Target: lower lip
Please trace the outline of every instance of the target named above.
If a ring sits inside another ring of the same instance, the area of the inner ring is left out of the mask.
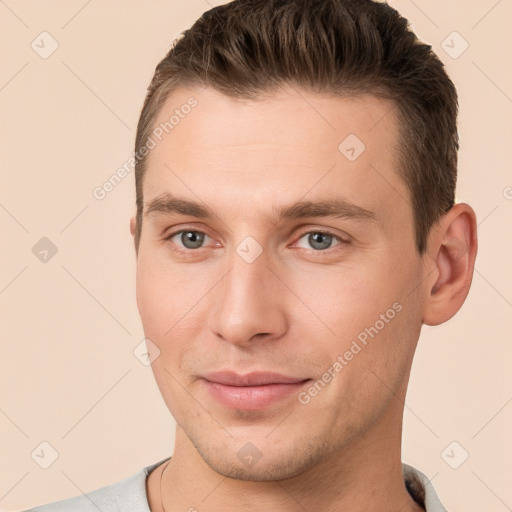
[[[284,383],[255,386],[232,386],[204,380],[208,390],[215,399],[224,405],[231,408],[250,411],[263,409],[289,396],[294,393],[298,393],[300,389],[309,382],[310,379],[296,383],[284,384]]]

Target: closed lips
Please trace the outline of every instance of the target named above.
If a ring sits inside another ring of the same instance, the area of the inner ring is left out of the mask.
[[[233,372],[225,371],[218,372],[212,372],[203,376],[204,379],[215,383],[231,386],[261,386],[273,384],[295,384],[303,382],[310,379],[302,377],[291,377],[276,373],[270,372],[254,372],[249,374],[241,375]]]

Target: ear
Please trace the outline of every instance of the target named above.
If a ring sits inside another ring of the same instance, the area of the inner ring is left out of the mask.
[[[460,203],[453,206],[440,220],[430,233],[426,261],[426,270],[428,274],[426,278],[425,297],[423,313],[423,323],[430,325],[438,325],[445,322],[455,315],[465,301],[471,285],[477,250],[476,216],[474,211],[468,204]]]
[[[138,249],[137,242],[135,238],[136,228],[136,216],[133,216],[130,220],[130,232],[133,238],[136,256],[137,258],[138,256]]]
[[[132,236],[133,238],[135,234],[136,221],[136,217],[134,215],[130,220],[130,232]]]

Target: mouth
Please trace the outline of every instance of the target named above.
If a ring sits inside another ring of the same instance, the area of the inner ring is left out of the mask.
[[[260,410],[268,407],[296,393],[312,379],[291,377],[276,373],[266,372],[255,372],[244,375],[240,375],[233,372],[224,371],[206,374],[202,379],[209,393],[216,401],[229,408],[250,411]]]

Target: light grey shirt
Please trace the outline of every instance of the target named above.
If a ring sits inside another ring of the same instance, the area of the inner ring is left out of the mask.
[[[36,507],[24,512],[151,512],[148,503],[146,489],[146,479],[150,472],[169,458],[165,458],[142,469],[133,475],[113,484],[98,489],[82,495]],[[439,500],[428,478],[422,473],[411,466],[403,464],[404,481],[410,481],[414,479],[422,483],[425,491],[425,506],[427,512],[447,512]]]

